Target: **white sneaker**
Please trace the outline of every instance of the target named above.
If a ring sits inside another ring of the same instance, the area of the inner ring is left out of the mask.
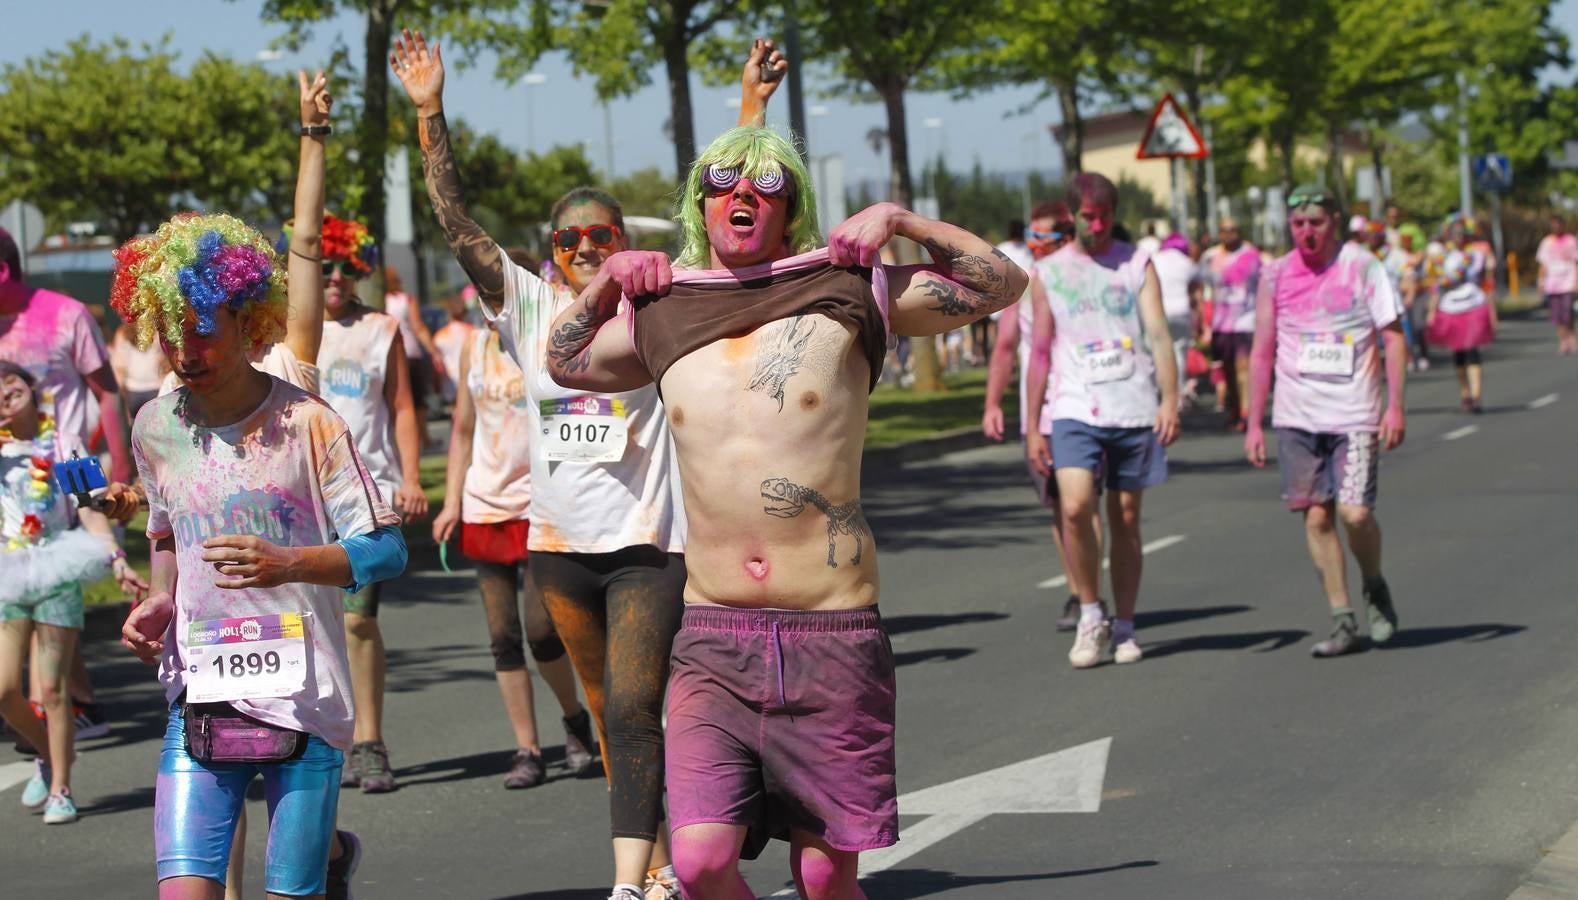
[[[1127,664],[1139,662],[1143,659],[1143,652],[1136,639],[1130,638],[1114,647],[1113,659],[1116,664]]]
[[[1074,668],[1083,669],[1097,666],[1105,654],[1110,643],[1110,622],[1104,620],[1082,620],[1078,625],[1074,644],[1069,653],[1069,661]]]

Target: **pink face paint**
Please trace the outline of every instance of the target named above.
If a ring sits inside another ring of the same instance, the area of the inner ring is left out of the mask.
[[[1307,206],[1294,211],[1289,218],[1289,225],[1294,244],[1307,267],[1320,268],[1336,255],[1337,248],[1336,218],[1320,206]]]
[[[708,196],[703,200],[705,221],[714,261],[722,267],[735,268],[756,264],[774,258],[774,254],[787,255],[785,240],[791,195],[772,196],[759,192],[750,179],[742,178],[731,191]]]
[[[1079,208],[1077,218],[1079,224],[1080,240],[1089,251],[1094,254],[1104,253],[1111,246],[1113,239],[1112,230],[1114,211],[1111,207],[1088,200],[1083,200]]]

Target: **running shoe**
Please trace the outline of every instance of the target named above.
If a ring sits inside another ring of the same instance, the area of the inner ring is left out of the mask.
[[[43,822],[47,825],[68,824],[76,822],[78,818],[78,812],[68,789],[62,792],[49,794],[44,807]]]
[[[1062,616],[1056,620],[1056,631],[1065,632],[1074,630],[1078,626],[1080,615],[1080,602],[1078,596],[1070,595],[1064,607]]]
[[[1387,643],[1394,635],[1399,620],[1385,579],[1378,577],[1367,582],[1364,587],[1364,596],[1366,601],[1370,640],[1378,645]]]
[[[355,787],[360,784],[362,775],[362,761],[363,751],[366,745],[362,743],[354,743],[350,752],[345,758],[342,769],[341,787]]]
[[[1136,663],[1143,659],[1143,651],[1137,640],[1132,637],[1115,646],[1113,653],[1113,662],[1121,665]]]
[[[37,810],[44,806],[50,794],[49,790],[52,779],[52,770],[42,757],[35,759],[35,773],[27,782],[21,796],[21,805],[30,810]]]
[[[397,786],[388,759],[388,751],[382,740],[363,743],[362,766],[360,776],[360,786],[363,793],[371,794],[393,792]]]
[[[673,874],[672,866],[649,871],[644,886],[645,900],[681,900],[682,895],[679,889],[677,879]]]
[[[337,835],[342,846],[342,856],[328,861],[325,900],[352,900],[352,878],[359,865],[362,852],[362,847],[358,838],[354,833],[343,830],[337,830]]]
[[[546,775],[540,754],[534,754],[527,750],[519,749],[514,755],[512,766],[504,780],[504,784],[507,789],[525,789],[541,785],[546,779]]]
[[[1068,655],[1070,663],[1075,669],[1083,669],[1097,666],[1106,654],[1110,643],[1110,622],[1104,618],[1100,620],[1085,620],[1078,624],[1075,642]]]
[[[110,724],[96,703],[86,702],[79,703],[74,701],[74,715],[75,737],[78,741],[103,737],[110,733]]]
[[[597,764],[596,744],[593,738],[591,722],[588,710],[583,708],[576,716],[563,719],[565,730],[565,764],[572,774],[579,776],[591,770]]]
[[[1358,634],[1356,619],[1351,609],[1335,614],[1333,629],[1329,638],[1314,645],[1312,655],[1317,658],[1330,658],[1361,651],[1363,646]]]
[[[609,896],[608,900],[647,900],[641,890],[637,888],[629,886],[621,886],[614,889]]]
[[[1470,413],[1473,411],[1474,403],[1469,397],[1463,397],[1460,401],[1460,411],[1466,413]]]

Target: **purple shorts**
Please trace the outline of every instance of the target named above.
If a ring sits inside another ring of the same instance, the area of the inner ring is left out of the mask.
[[[1050,509],[1056,509],[1058,505],[1058,491],[1055,478],[1041,476],[1030,462],[1027,455],[1025,461],[1028,474],[1039,503],[1044,507]],[[1051,443],[1051,434],[1045,434],[1049,447]],[[1022,447],[1027,439],[1022,435]]]
[[[1551,320],[1554,326],[1571,327],[1574,321],[1574,303],[1578,295],[1570,293],[1547,294],[1546,296]]]
[[[1374,432],[1317,433],[1291,428],[1276,428],[1278,459],[1282,482],[1283,499],[1289,510],[1300,511],[1335,500],[1338,504],[1371,508],[1375,506],[1378,488],[1379,436]]]
[[[840,851],[855,852],[891,846],[898,837],[895,743],[896,693],[893,653],[876,608],[841,611],[768,610],[689,605],[673,644],[665,742],[668,818],[672,830],[704,822],[748,827],[742,858],[755,859],[770,838],[788,839],[791,827],[810,832]]]

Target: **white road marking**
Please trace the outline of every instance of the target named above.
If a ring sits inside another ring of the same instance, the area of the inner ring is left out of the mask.
[[[1467,425],[1441,435],[1442,439],[1448,441],[1454,441],[1474,434],[1479,431],[1479,426],[1475,425]]]
[[[6,790],[15,785],[23,783],[33,775],[36,766],[31,762],[15,762],[7,764],[0,765],[0,791]]]
[[[901,842],[891,847],[861,854],[859,873],[863,878],[890,868],[993,814],[1093,813],[1099,811],[1112,738],[1108,737],[903,795],[898,799],[899,810],[902,815],[925,815],[929,817],[904,829]],[[798,896],[792,887],[769,895],[773,898],[792,898]]]
[[[1539,409],[1552,404],[1559,400],[1559,395],[1556,393],[1550,393],[1535,399],[1527,404],[1527,408],[1531,410]]]
[[[1187,535],[1169,535],[1146,544],[1142,548],[1142,554],[1147,554],[1181,543],[1187,539]],[[1036,586],[1042,589],[1054,589],[1066,585],[1068,581],[1066,574],[1044,580]],[[1110,560],[1103,560],[1103,570],[1110,568]]]

